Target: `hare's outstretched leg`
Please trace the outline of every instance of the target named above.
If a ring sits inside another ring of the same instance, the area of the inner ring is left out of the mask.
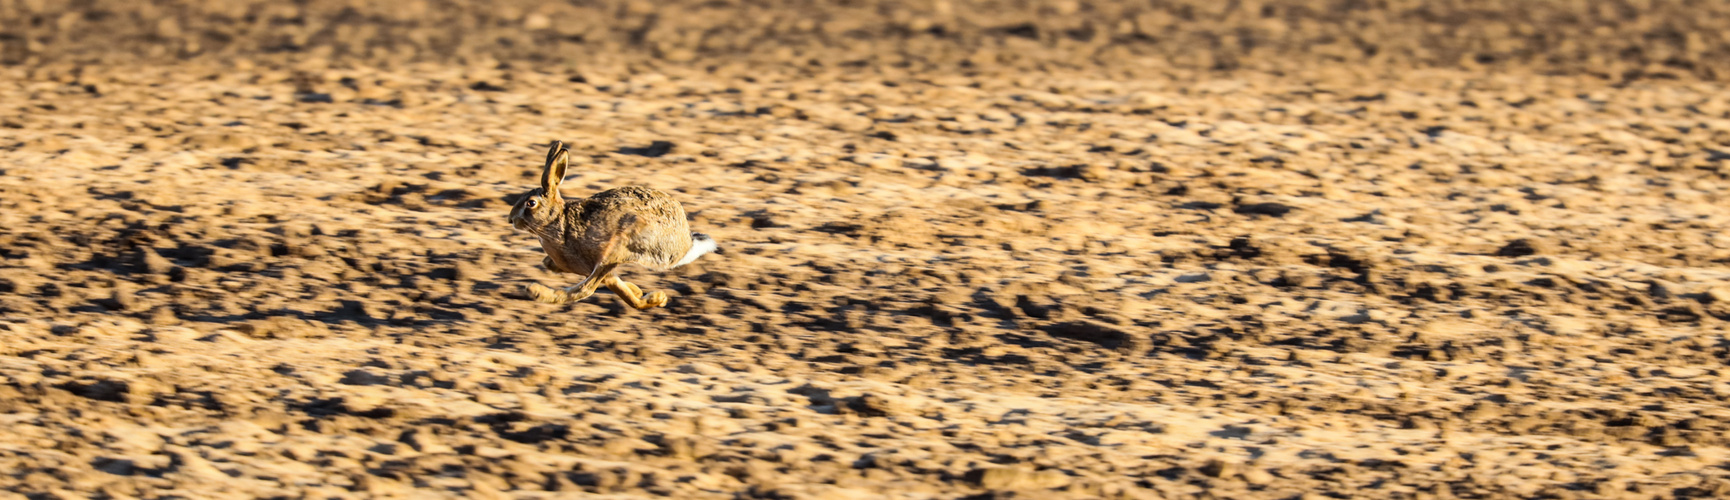
[[[583,300],[594,294],[602,285],[608,282],[608,278],[597,278],[601,276],[606,276],[610,278],[610,274],[619,264],[601,265],[590,275],[576,285],[561,289],[555,289],[536,283],[528,285],[526,290],[530,297],[539,302],[550,304],[561,304]]]
[[[626,232],[615,232],[603,246],[599,261],[604,263],[596,266],[588,276],[579,284],[559,290],[535,283],[528,285],[525,290],[529,296],[538,302],[553,304],[561,304],[586,299],[612,278],[611,273],[621,262],[605,263],[613,260],[613,255],[625,239]],[[639,230],[643,220],[633,217],[628,227],[633,231]],[[553,261],[550,257],[543,259],[543,264],[550,268]],[[562,269],[554,269],[563,273]]]
[[[646,220],[632,215],[623,221],[624,229],[613,233],[603,245],[598,261],[603,263],[596,266],[590,274],[579,284],[559,290],[535,283],[525,286],[525,293],[538,302],[553,304],[563,304],[588,298],[604,284],[609,283],[612,271],[622,263],[615,260],[614,256],[619,246],[646,226]],[[552,260],[550,256],[543,259],[543,264],[551,268]],[[565,272],[565,270],[555,269],[555,271]]]
[[[639,296],[643,295],[642,290],[636,285],[632,283],[626,282],[621,279],[617,280],[623,285],[629,287],[633,293]]]
[[[631,307],[641,310],[665,306],[669,300],[668,296],[663,292],[653,292],[645,296],[638,286],[620,279],[616,276],[608,276],[606,286],[623,300]]]

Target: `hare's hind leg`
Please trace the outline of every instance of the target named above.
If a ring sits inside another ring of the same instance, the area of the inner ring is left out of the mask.
[[[642,296],[648,307],[664,307],[670,300],[665,292],[657,291],[644,294],[637,285],[621,280],[619,282],[631,288],[637,295]]]
[[[604,284],[615,278],[610,275],[619,264],[600,265],[587,277],[581,282],[576,285],[562,289],[553,289],[537,283],[529,285],[526,290],[530,297],[539,302],[551,304],[562,304],[582,300],[591,296]]]
[[[665,306],[668,302],[668,296],[663,292],[653,292],[645,296],[638,286],[620,279],[616,276],[609,276],[606,286],[623,300],[631,307],[642,310]]]

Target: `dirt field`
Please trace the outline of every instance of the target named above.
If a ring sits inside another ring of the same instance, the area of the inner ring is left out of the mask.
[[[1657,498],[1730,496],[1730,233],[1730,90],[1729,3],[1652,2],[1234,2],[846,2],[821,9],[803,2],[501,2],[0,0],[0,473],[0,498],[247,498]],[[632,282],[674,296],[666,309],[631,311],[608,293],[562,307],[519,299],[521,286],[578,282],[542,269],[538,242],[505,222],[510,201],[534,184],[551,140],[573,148],[566,197],[634,183],[669,191],[727,252],[665,274],[625,268]]]

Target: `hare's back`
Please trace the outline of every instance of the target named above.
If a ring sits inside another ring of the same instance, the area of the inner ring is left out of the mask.
[[[669,195],[661,191],[641,186],[625,186],[598,193],[584,200],[584,213],[598,215],[608,219],[628,214],[645,218],[650,225],[686,225],[685,213],[681,205]]]
[[[584,218],[595,224],[619,228],[632,215],[647,223],[625,246],[634,256],[631,261],[655,269],[665,269],[675,263],[690,249],[692,242],[685,211],[680,203],[664,192],[643,186],[626,186],[597,193],[583,202]]]

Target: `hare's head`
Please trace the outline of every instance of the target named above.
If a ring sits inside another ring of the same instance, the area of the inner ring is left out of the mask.
[[[542,230],[557,223],[564,210],[565,202],[559,191],[559,187],[565,175],[568,164],[568,151],[561,142],[555,141],[548,152],[545,167],[540,182],[540,186],[522,195],[512,208],[509,219],[513,227],[520,230],[538,233]]]

